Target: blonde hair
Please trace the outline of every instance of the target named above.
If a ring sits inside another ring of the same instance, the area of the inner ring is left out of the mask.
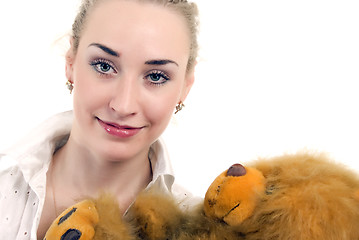
[[[185,20],[189,30],[191,44],[190,45],[190,54],[187,65],[187,71],[192,70],[195,64],[198,53],[198,41],[197,39],[199,22],[198,17],[198,9],[196,4],[185,0],[135,0],[141,2],[145,2],[157,4],[162,5],[171,9],[183,16]],[[106,0],[82,0],[78,13],[72,26],[73,50],[75,54],[78,48],[82,32],[85,26],[86,20],[90,11],[99,3]]]

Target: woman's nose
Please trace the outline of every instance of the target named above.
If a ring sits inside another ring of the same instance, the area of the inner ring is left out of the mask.
[[[116,84],[115,88],[114,86],[112,97],[109,104],[110,109],[116,113],[118,117],[125,118],[125,117],[135,115],[138,111],[139,106],[138,105],[138,90],[139,86],[136,80],[132,78],[121,78]]]

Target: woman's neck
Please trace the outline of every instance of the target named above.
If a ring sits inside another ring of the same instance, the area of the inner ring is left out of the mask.
[[[98,196],[101,192],[108,192],[117,197],[122,210],[125,211],[135,198],[140,191],[145,188],[152,179],[152,171],[148,157],[149,148],[131,159],[120,159],[122,160],[104,159],[93,155],[87,150],[78,145],[70,138],[68,142],[62,148],[58,150],[54,156],[51,169],[49,175],[55,195],[55,201],[57,201],[58,211],[60,212],[74,203],[78,201],[89,197],[94,198]]]

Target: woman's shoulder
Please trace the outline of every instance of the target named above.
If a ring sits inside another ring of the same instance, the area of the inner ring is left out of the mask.
[[[72,123],[72,111],[67,111],[69,112],[64,112],[53,116],[44,121],[40,124],[34,128],[27,134],[14,143],[10,148],[2,150],[0,154],[5,155],[19,155],[23,153],[27,154],[28,152],[35,151],[38,147],[48,143],[60,137],[61,136],[68,135],[70,131]]]
[[[13,159],[9,157],[5,154],[0,153],[0,182],[5,182],[7,181],[3,181],[6,176],[12,176],[12,171],[17,167],[17,163]]]
[[[1,173],[15,167],[19,169],[23,172],[25,179],[31,178],[38,170],[43,168],[44,164],[48,162],[52,155],[54,150],[67,139],[71,128],[72,120],[72,112],[64,112],[54,116],[45,121],[15,143],[8,149],[1,150],[0,155],[0,169]]]

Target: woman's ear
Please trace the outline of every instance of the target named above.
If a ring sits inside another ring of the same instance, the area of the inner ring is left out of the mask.
[[[66,78],[72,83],[73,83],[73,66],[75,59],[75,55],[73,47],[73,40],[74,39],[70,38],[70,47],[66,54],[65,59],[66,60],[65,67]]]
[[[186,75],[184,85],[182,91],[181,98],[180,98],[182,102],[184,102],[188,95],[194,83],[195,78],[194,69],[196,67],[193,67],[190,71],[186,73]]]

